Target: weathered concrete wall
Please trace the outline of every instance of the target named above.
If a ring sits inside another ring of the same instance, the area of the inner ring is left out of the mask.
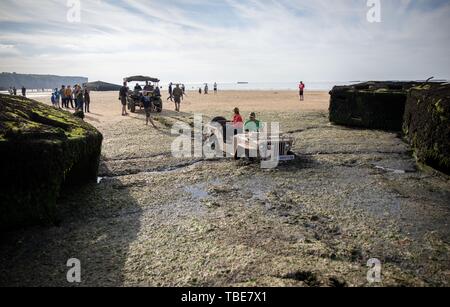
[[[348,86],[340,86],[334,87],[330,93],[331,97],[330,102],[330,121],[336,124],[343,125],[375,129],[401,131],[402,127],[404,111],[406,100],[406,91],[415,84],[414,83],[404,82],[369,82]]]
[[[20,97],[0,95],[0,182],[0,229],[5,229],[55,221],[57,211],[56,204],[62,184],[80,185],[97,179],[97,174],[101,152],[102,136],[95,128],[67,112],[58,110],[35,101]]]
[[[414,149],[418,161],[431,166],[445,173],[450,174],[450,84],[426,84],[412,88],[408,93],[404,118],[403,131]]]

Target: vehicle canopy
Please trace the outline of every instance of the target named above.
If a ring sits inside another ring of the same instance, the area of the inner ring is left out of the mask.
[[[146,81],[150,82],[159,83],[160,81],[159,79],[145,76],[132,76],[130,77],[124,78],[124,81],[127,82],[146,82]]]

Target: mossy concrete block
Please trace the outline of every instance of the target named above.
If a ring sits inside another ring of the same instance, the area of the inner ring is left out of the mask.
[[[411,88],[408,92],[404,119],[403,130],[406,137],[409,141],[415,152],[417,158],[419,162],[426,164],[447,174],[450,174],[450,84],[423,84],[423,85]]]
[[[406,99],[407,90],[415,85],[415,83],[407,82],[368,82],[349,86],[340,86],[334,87],[330,94],[330,121],[335,124],[373,129],[401,131],[403,121]]]
[[[103,137],[94,127],[75,117],[68,112],[55,109],[38,102],[17,96],[0,95],[0,179],[2,183],[0,187],[0,229],[16,228],[35,224],[55,222],[57,214],[56,203],[63,184],[80,185],[96,181]]]

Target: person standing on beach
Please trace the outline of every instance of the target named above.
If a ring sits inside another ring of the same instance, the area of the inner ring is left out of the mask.
[[[183,95],[183,92],[178,83],[173,91],[173,95],[175,103],[175,110],[176,112],[180,112],[180,109],[181,99]]]
[[[127,82],[124,82],[123,85],[120,90],[119,95],[119,100],[121,101],[122,107],[122,116],[127,116],[128,114],[126,111],[127,102],[128,92]]]
[[[77,84],[75,87],[74,92],[75,103],[76,111],[80,111],[83,112],[84,108],[84,103],[83,92],[81,86]]]
[[[300,101],[304,101],[304,93],[305,85],[302,80],[299,85],[299,89]]]
[[[216,82],[214,84],[214,94],[217,94],[218,90],[218,86]]]
[[[66,108],[67,98],[66,100],[65,91],[65,85],[62,85],[60,90],[59,90],[61,98],[61,106],[62,108]]]
[[[83,93],[84,97],[85,111],[86,113],[90,113],[90,94],[89,90],[87,86],[84,86]]]
[[[69,101],[72,109],[73,107],[74,109],[73,100],[72,93],[73,95],[73,93],[70,85],[69,84],[65,90],[65,95],[67,100],[66,103],[68,109],[69,107]]]
[[[55,87],[54,91],[56,103],[55,107],[56,106],[58,108],[60,108],[60,93],[57,87],[56,89]]]
[[[25,97],[26,97],[26,89],[24,85],[22,88],[22,96]]]
[[[13,88],[13,95],[16,96],[17,94],[17,90],[15,86]]]
[[[54,91],[51,96],[51,100],[52,106],[56,108],[57,103],[56,100],[56,94]]]
[[[208,94],[208,90],[209,90],[208,84],[205,84],[204,93],[206,96]]]

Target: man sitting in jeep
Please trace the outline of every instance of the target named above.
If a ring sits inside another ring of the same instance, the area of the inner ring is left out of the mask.
[[[244,127],[244,131],[249,132],[259,132],[262,127],[262,125],[260,121],[256,119],[256,115],[253,111],[250,115],[250,116],[249,120],[246,121]]]

